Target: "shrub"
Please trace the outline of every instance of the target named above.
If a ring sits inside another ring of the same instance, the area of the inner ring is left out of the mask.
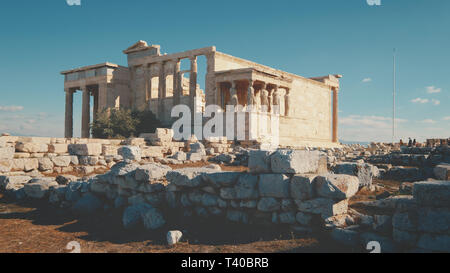
[[[92,134],[94,138],[101,138],[105,139],[118,138],[126,138],[138,136],[142,133],[154,133],[156,128],[161,127],[161,123],[151,111],[147,110],[143,111],[124,109],[105,109],[97,114],[97,119],[91,124]]]

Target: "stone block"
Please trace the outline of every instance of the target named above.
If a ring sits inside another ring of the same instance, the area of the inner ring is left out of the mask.
[[[272,197],[264,197],[260,199],[257,206],[258,210],[264,212],[272,212],[277,211],[281,209],[281,205],[279,201],[276,199]]]
[[[414,184],[413,194],[414,198],[419,205],[427,206],[442,207],[450,207],[450,181],[433,181],[429,182],[419,182]]]
[[[53,170],[54,164],[50,158],[44,157],[43,158],[39,158],[38,161],[39,167],[37,168],[41,171],[46,171]]]
[[[308,213],[321,215],[323,219],[333,216],[347,213],[348,207],[348,200],[343,200],[339,202],[330,199],[324,198],[315,198],[307,201],[295,200],[297,206],[299,211]]]
[[[15,149],[12,147],[2,147],[4,148],[0,148],[0,160],[4,160],[2,159],[8,160],[8,159],[10,160],[14,158]]]
[[[237,200],[238,199],[256,199],[259,197],[257,188],[258,182],[258,176],[249,174],[244,174],[240,176],[239,177],[237,183],[234,188],[235,190]]]
[[[221,172],[219,169],[219,172],[207,173],[203,175],[203,179],[210,185],[216,187],[231,187],[235,185],[237,181],[238,177],[242,174],[239,172]]]
[[[56,156],[54,157],[50,157],[51,160],[55,166],[60,167],[65,167],[69,166],[72,160],[71,156]]]
[[[418,230],[422,232],[433,233],[445,233],[450,234],[450,208],[431,208],[423,207],[418,209],[417,216],[417,222]]]
[[[315,173],[319,173],[319,163],[320,151],[292,150],[278,150],[271,155],[271,166],[272,172],[276,173],[285,174],[296,174]]]
[[[450,181],[450,165],[448,164],[443,164],[436,166],[433,171],[435,178],[439,180],[445,180]]]
[[[290,183],[290,194],[291,198],[301,200],[305,200],[312,199],[314,196],[313,185],[313,181],[317,175],[311,174],[310,175],[306,174],[307,175],[294,175],[291,180]]]
[[[48,151],[49,153],[64,154],[68,153],[68,144],[51,144],[49,145],[48,146]]]
[[[27,196],[37,199],[40,199],[45,198],[51,187],[57,187],[58,185],[54,178],[36,178],[38,179],[33,179],[29,181],[30,182],[24,185],[24,190]]]
[[[29,142],[17,142],[15,146],[15,148],[17,152],[36,153],[44,153],[48,152],[48,144]]]
[[[102,145],[102,151],[101,155],[104,156],[113,156],[118,155],[118,150],[119,146],[109,145]]]
[[[248,167],[250,172],[253,173],[259,174],[260,173],[271,173],[271,161],[270,156],[273,152],[272,151],[256,150],[249,151]]]
[[[289,198],[290,194],[289,192],[290,186],[290,179],[288,176],[281,174],[261,174],[259,181],[259,196],[264,197]]]
[[[68,147],[70,155],[87,156],[96,156],[101,155],[102,151],[102,145],[98,143],[89,143],[85,144],[69,144]]]
[[[372,165],[365,163],[338,163],[334,168],[334,172],[337,174],[345,174],[354,176],[358,177],[359,181],[359,185],[360,187],[373,185],[372,184],[372,180],[374,176],[374,171],[376,167]]]
[[[313,184],[314,189],[318,196],[338,200],[348,199],[356,194],[359,188],[359,181],[357,177],[348,175],[336,174],[331,174],[323,176],[318,176],[314,179]]]
[[[169,167],[158,163],[150,163],[148,164],[139,166],[136,170],[135,172],[135,176],[136,180],[144,182],[154,181],[163,179],[166,176],[167,172],[173,170]]]
[[[118,149],[118,154],[122,156],[124,160],[127,160],[140,161],[142,157],[141,149],[137,146],[123,146]]]
[[[182,169],[174,170],[167,173],[166,177],[169,182],[175,184],[176,186],[197,187],[203,184],[202,175],[206,173],[214,173],[218,171],[208,168],[184,168]]]
[[[1,188],[8,191],[9,190],[18,190],[24,187],[24,185],[30,181],[31,179],[31,177],[27,176],[3,176],[3,182],[0,183],[0,188]]]

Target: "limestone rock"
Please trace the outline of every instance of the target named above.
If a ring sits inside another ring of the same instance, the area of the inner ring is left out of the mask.
[[[142,165],[137,168],[135,172],[135,176],[136,180],[144,182],[153,181],[159,180],[164,178],[166,176],[167,172],[173,170],[168,166],[167,166],[157,163],[149,163],[151,164]]]
[[[259,173],[270,173],[271,171],[271,161],[270,156],[272,153],[271,151],[257,150],[251,150],[249,153],[248,167],[250,172],[258,174]]]
[[[238,181],[234,188],[235,190],[237,200],[238,199],[256,199],[259,197],[257,188],[258,182],[258,176],[253,175],[249,174],[244,174],[240,176],[239,177]]]
[[[47,194],[51,186],[52,187],[58,186],[58,183],[52,178],[36,178],[38,179],[33,179],[28,182],[30,183],[25,184],[24,187],[25,192],[27,196],[32,197],[30,198],[40,199],[44,198]]]
[[[167,239],[168,245],[174,245],[178,243],[181,239],[183,234],[182,233],[181,231],[176,230],[174,231],[170,231],[168,232],[166,237]]]
[[[433,181],[431,182],[419,182],[414,184],[413,195],[418,204],[425,206],[446,207],[450,207],[450,181]]]
[[[39,167],[37,168],[41,171],[44,171],[53,170],[54,164],[51,159],[47,157],[42,157],[44,158],[39,158],[38,161]]]
[[[442,164],[437,166],[436,166],[433,171],[436,178],[436,179],[441,180],[445,180],[450,181],[450,164]]]
[[[372,184],[372,180],[374,176],[375,166],[365,163],[338,163],[334,168],[334,172],[337,174],[345,174],[355,176],[357,176],[359,180],[359,186],[361,187],[365,186],[369,186]]]
[[[13,159],[14,157],[15,149],[12,147],[5,147],[1,148],[0,146],[0,160],[3,159]]]
[[[197,187],[204,183],[202,177],[205,173],[213,173],[218,171],[208,168],[185,168],[183,169],[179,169],[171,171],[167,173],[166,177],[169,182],[174,184],[178,186]]]
[[[71,155],[86,156],[96,156],[101,155],[102,151],[102,145],[98,143],[89,143],[87,144],[69,144],[68,147],[69,152]]]
[[[54,164],[55,166],[60,167],[66,167],[70,165],[72,158],[69,156],[55,156],[50,158]]]
[[[28,176],[4,176],[3,181],[2,183],[0,179],[0,188],[7,190],[17,190],[23,188],[25,184],[29,182],[32,178]]]
[[[274,173],[287,174],[317,173],[319,170],[319,158],[320,154],[319,151],[293,150],[278,150],[271,155],[271,168]]]
[[[337,200],[341,200],[349,198],[353,196],[357,193],[359,186],[359,181],[357,177],[348,175],[340,175],[331,174],[324,176],[317,176],[313,182],[314,188],[318,196],[329,198]]]
[[[291,180],[290,183],[290,195],[293,199],[304,200],[312,199],[314,196],[313,186],[313,182],[316,176],[317,175],[294,175]]]
[[[259,193],[261,197],[267,197],[288,198],[290,195],[289,191],[290,187],[290,180],[288,176],[281,174],[261,174],[259,182]]]
[[[130,160],[137,161],[141,160],[142,156],[141,150],[139,147],[135,146],[123,146],[118,149],[118,154],[122,156],[124,160]]]
[[[280,210],[281,206],[279,201],[274,198],[270,197],[264,197],[260,199],[257,206],[258,210],[262,211],[263,212],[271,212]]]
[[[333,200],[325,198],[315,198],[307,201],[295,200],[299,211],[309,213],[316,214],[320,214],[323,219],[325,219],[332,216],[346,213],[348,208],[348,200],[343,200],[337,203]]]
[[[133,205],[126,208],[123,215],[122,219],[122,223],[125,228],[128,229],[134,228],[140,224],[142,223],[143,215],[149,210],[153,208],[150,205],[146,204],[140,204],[136,205]]]
[[[215,169],[216,171],[217,172],[207,173],[202,176],[206,183],[215,187],[230,187],[235,185],[238,178],[241,174],[240,172],[223,172],[222,173],[220,169]]]

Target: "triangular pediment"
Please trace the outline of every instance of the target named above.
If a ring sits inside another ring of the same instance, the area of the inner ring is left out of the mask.
[[[146,41],[140,40],[122,52],[124,52],[126,54],[139,51],[145,50],[149,48],[149,47]]]

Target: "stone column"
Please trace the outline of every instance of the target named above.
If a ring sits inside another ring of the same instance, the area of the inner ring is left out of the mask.
[[[72,138],[73,136],[73,91],[70,89],[66,89],[65,92],[66,99],[65,106],[65,138]]]
[[[197,56],[194,56],[190,58],[191,64],[190,80],[189,89],[189,93],[192,101],[194,96],[196,96],[197,82],[197,72],[198,74],[197,67]]]
[[[105,108],[114,107],[117,105],[111,104],[108,102],[110,101],[115,101],[114,94],[110,93],[110,94],[107,93],[108,87],[107,89],[108,85],[105,81],[104,83],[100,83],[98,86],[98,111],[100,112],[104,110]],[[110,100],[109,98],[108,100],[108,96],[111,96]]]
[[[81,137],[84,138],[89,138],[90,136],[90,130],[89,126],[90,120],[90,94],[88,88],[85,86],[81,88],[83,93],[82,100],[82,120]]]
[[[332,89],[333,95],[333,111],[332,124],[333,122],[332,129],[332,142],[337,143],[338,143],[338,93],[339,89],[338,88],[334,88]]]
[[[221,83],[219,82],[216,83],[215,92],[215,101],[214,103],[219,106],[223,108],[224,107],[223,105],[222,98],[223,96],[221,88]]]
[[[95,90],[93,90],[94,103],[93,112],[93,121],[97,120],[97,116],[99,111],[99,86],[97,86]]]
[[[179,105],[182,94],[182,83],[180,79],[181,74],[180,71],[180,66],[181,64],[179,59],[177,59],[174,66],[173,81],[173,99],[174,103],[173,106]]]
[[[150,75],[150,70],[148,65],[146,63],[143,68],[144,69],[144,73],[145,89],[145,101],[147,106],[149,105],[149,101],[151,94],[150,96],[151,90],[151,83],[149,83]]]
[[[159,69],[159,77],[158,96],[158,118],[162,121],[164,113],[164,105],[163,100],[166,96],[166,78],[164,64],[165,63],[162,62],[158,63]]]

